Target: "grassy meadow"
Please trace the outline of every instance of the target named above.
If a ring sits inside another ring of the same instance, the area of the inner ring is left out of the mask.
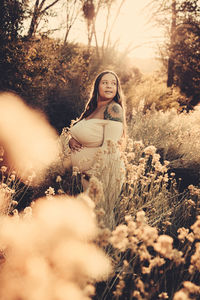
[[[0,135],[1,146],[0,221],[0,300],[107,300],[114,299],[118,300],[167,299],[180,300],[198,299],[200,295],[200,241],[200,201],[199,175],[200,169],[200,111],[196,108],[188,112],[183,109],[188,100],[175,88],[167,88],[164,76],[158,73],[143,76],[137,81],[135,75],[128,81],[124,81],[122,85],[126,101],[127,129],[127,144],[123,155],[126,166],[126,176],[122,191],[114,209],[116,225],[112,230],[106,227],[106,219],[110,217],[105,214],[101,184],[97,178],[91,178],[87,196],[81,191],[79,174],[60,165],[59,135],[38,112],[28,107],[15,95],[6,93],[0,94],[0,108],[3,118],[0,122],[0,132],[6,132]],[[27,122],[32,125],[27,129]]]

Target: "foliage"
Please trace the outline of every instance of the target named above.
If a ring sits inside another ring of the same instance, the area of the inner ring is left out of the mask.
[[[142,76],[136,73],[136,75],[131,78],[128,84],[127,91],[126,90],[127,115],[128,121],[132,119],[132,115],[133,111],[143,110],[144,113],[152,107],[158,111],[165,111],[173,108],[178,110],[181,107],[179,106],[187,103],[187,99],[181,94],[178,88],[171,89],[166,86],[166,79],[164,75],[161,71],[155,72],[157,73],[144,75]]]
[[[4,46],[7,41],[15,41],[20,35],[22,29],[24,16],[24,12],[26,5],[27,1],[22,2],[18,0],[14,1],[10,1],[2,0],[0,4],[0,15],[1,13],[0,22],[0,27],[1,29],[0,34],[1,46]]]
[[[170,163],[169,168],[176,173],[176,176],[182,178],[181,189],[186,187],[189,183],[199,184],[199,178],[200,158],[198,154],[199,152],[199,116],[200,118],[199,110],[193,111],[189,113],[180,113],[175,110],[168,110],[164,112],[162,111],[150,110],[144,113],[143,110],[143,103],[141,103],[141,107],[137,109],[133,113],[133,117],[129,124],[129,135],[135,140],[142,140],[145,146],[150,145],[154,145],[158,150],[163,160],[168,160]]]
[[[7,1],[2,0],[0,4],[0,42],[1,46],[0,51],[0,89],[12,88],[13,74],[16,75],[16,90],[20,84],[22,80],[22,76],[18,72],[18,67],[17,63],[21,63],[23,59],[23,56],[20,56],[21,44],[17,44],[22,28],[24,17],[24,9],[26,2],[16,1]]]
[[[187,97],[191,97],[193,106],[199,102],[200,92],[199,88],[200,80],[200,71],[198,62],[200,58],[199,48],[200,46],[200,26],[198,22],[192,21],[187,21],[176,29],[176,41],[171,50],[174,52],[174,61],[175,65],[174,69],[175,75],[175,84],[180,87],[181,91],[185,93]]]
[[[168,80],[169,86],[175,85],[180,88],[181,92],[185,93],[186,97],[190,97],[191,105],[196,105],[199,100],[199,80],[200,76],[199,69],[199,41],[200,37],[199,22],[200,10],[199,1],[195,0],[193,1],[177,0],[171,1],[173,2],[160,0],[161,1],[151,1],[150,9],[154,15],[153,20],[158,24],[164,28],[167,39],[161,51],[164,59],[163,61],[166,68],[166,60],[168,63]]]

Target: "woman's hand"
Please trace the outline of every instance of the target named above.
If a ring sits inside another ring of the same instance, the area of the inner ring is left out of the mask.
[[[83,148],[82,144],[77,141],[77,140],[72,137],[69,141],[69,146],[72,151],[79,151]]]

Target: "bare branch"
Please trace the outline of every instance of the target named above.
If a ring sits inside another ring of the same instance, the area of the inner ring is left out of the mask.
[[[109,32],[107,42],[107,47],[105,48],[108,48],[110,43],[110,39],[113,28],[118,17],[121,9],[123,5],[125,2],[125,0],[122,0],[119,6],[114,19]]]
[[[42,14],[40,15],[44,14],[44,12],[51,8],[53,6],[61,0],[55,0],[54,2],[49,5],[43,10],[42,10],[40,14]],[[46,0],[42,0],[44,1]]]

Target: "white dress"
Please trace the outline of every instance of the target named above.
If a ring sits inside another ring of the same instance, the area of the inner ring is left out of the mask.
[[[101,149],[105,149],[106,145],[106,141],[110,140],[116,144],[121,138],[123,133],[123,126],[121,122],[114,121],[94,118],[95,119],[87,119],[89,120],[84,119],[75,124],[70,130],[71,136],[81,143],[84,147],[79,151],[75,151],[71,153],[72,166],[78,167],[80,172],[85,172],[90,171],[91,167],[93,167],[95,162],[96,155],[100,148],[98,147],[104,147]]]
[[[71,151],[71,162],[73,167],[77,167],[80,172],[87,174],[91,177],[95,176],[102,184],[104,195],[104,202],[102,198],[102,206],[106,214],[106,226],[112,228],[115,226],[114,221],[114,216],[113,212],[121,191],[124,179],[125,169],[124,164],[119,147],[119,142],[123,134],[123,125],[121,122],[109,120],[93,118],[94,119],[83,119],[70,128],[70,135],[83,145],[83,148],[79,151]]]

